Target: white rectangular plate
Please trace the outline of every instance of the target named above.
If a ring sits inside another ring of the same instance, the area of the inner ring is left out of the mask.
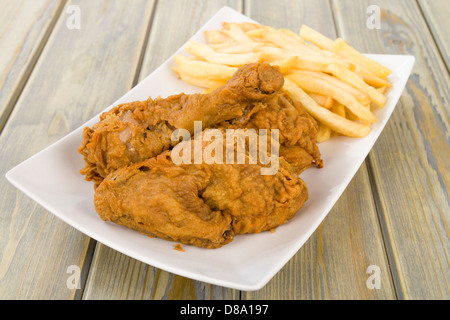
[[[386,124],[402,93],[415,61],[414,56],[396,55],[370,55],[370,57],[393,70],[390,77],[393,87],[389,92],[386,106],[376,112],[377,122],[368,136],[361,139],[335,137],[320,145],[325,165],[323,169],[312,168],[301,174],[309,189],[309,200],[293,219],[278,228],[275,233],[265,232],[258,234],[236,236],[233,242],[221,248],[208,250],[190,246],[184,246],[185,253],[173,249],[176,243],[155,238],[150,238],[132,230],[101,220],[94,209],[93,200],[93,184],[84,180],[78,171],[85,166],[82,157],[77,151],[81,143],[82,131],[85,126],[91,126],[98,121],[98,116],[92,119],[79,128],[9,171],[6,176],[11,183],[56,216],[88,236],[110,247],[131,257],[153,266],[182,276],[209,283],[241,290],[256,290],[262,288],[290,259],[302,246],[321,223],[345,189],[366,157]],[[190,93],[203,91],[180,81],[171,69],[174,64],[172,56],[156,70],[121,98],[106,109],[122,103],[159,96],[163,97],[181,92]],[[224,21],[234,22],[253,21],[228,7],[224,7],[190,39],[205,43],[203,30],[220,29]],[[182,47],[176,53],[185,53]]]

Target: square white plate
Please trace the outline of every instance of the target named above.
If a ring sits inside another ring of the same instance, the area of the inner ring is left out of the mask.
[[[108,246],[131,257],[158,268],[186,277],[222,286],[243,290],[256,290],[262,288],[290,259],[302,246],[321,223],[343,192],[366,157],[386,124],[402,93],[415,61],[414,56],[396,55],[370,55],[370,57],[393,70],[390,77],[393,87],[389,92],[386,106],[376,112],[377,122],[368,136],[362,139],[336,137],[320,145],[325,165],[323,169],[309,169],[301,175],[309,188],[309,200],[293,219],[278,228],[275,233],[265,232],[257,234],[235,236],[234,241],[222,248],[209,250],[183,245],[185,252],[174,250],[175,243],[155,238],[150,238],[132,230],[101,220],[95,211],[93,204],[93,184],[85,181],[78,171],[84,167],[84,162],[77,150],[81,143],[82,131],[85,126],[91,126],[98,121],[98,116],[92,119],[79,128],[9,171],[5,176],[12,184],[58,217],[83,233]],[[172,56],[149,76],[105,110],[122,103],[159,96],[163,97],[181,92],[192,93],[201,91],[201,89],[191,86],[178,79],[170,67],[174,64]],[[239,22],[252,20],[228,7],[224,7],[190,39],[204,43],[203,30],[219,29],[224,21]],[[182,47],[176,53],[185,53]]]

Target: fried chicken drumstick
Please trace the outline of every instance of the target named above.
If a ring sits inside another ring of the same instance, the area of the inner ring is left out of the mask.
[[[286,222],[302,207],[308,196],[306,185],[291,169],[287,162],[280,158],[279,169],[274,175],[260,175],[261,164],[187,164],[175,165],[169,150],[156,157],[123,167],[106,177],[95,190],[94,202],[96,210],[102,219],[122,225],[148,235],[205,248],[218,248],[232,241],[235,234],[254,233],[272,229]],[[203,148],[209,143],[203,143]]]
[[[79,151],[84,157],[86,164],[81,173],[86,176],[86,180],[99,182],[110,173],[124,165],[141,161],[153,157],[174,146],[177,142],[171,142],[171,136],[174,130],[179,128],[188,130],[193,134],[194,120],[202,121],[203,128],[212,127],[223,121],[244,117],[258,104],[269,100],[283,87],[284,79],[277,67],[273,67],[266,63],[245,65],[239,69],[225,86],[219,88],[208,94],[180,94],[171,96],[165,99],[159,98],[123,104],[116,107],[100,116],[100,121],[91,128],[85,128],[83,132],[83,140]]]

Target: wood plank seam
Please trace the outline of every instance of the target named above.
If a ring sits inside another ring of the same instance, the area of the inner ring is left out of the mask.
[[[73,300],[82,300],[86,286],[93,259],[94,254],[97,243],[98,242],[94,239],[92,237],[89,241],[88,248],[86,251],[85,255],[84,262],[82,265],[82,269],[81,269],[79,282],[80,288],[75,291],[75,294]]]
[[[399,276],[398,269],[395,263],[394,254],[392,248],[392,244],[390,243],[390,239],[387,233],[387,229],[386,222],[384,218],[383,209],[379,191],[374,178],[374,170],[373,166],[369,157],[367,157],[365,163],[369,177],[370,182],[376,211],[381,232],[383,238],[383,242],[390,272],[390,274],[394,288],[394,292],[397,299],[404,300],[404,295],[401,289],[400,280]]]
[[[431,36],[436,46],[439,53],[441,59],[444,63],[446,67],[448,72],[450,73],[450,65],[447,64],[447,60],[445,59],[445,55],[442,48],[441,47],[437,38],[431,27],[423,8],[421,4],[418,0],[416,0],[417,6],[421,14]]]
[[[47,29],[45,31],[41,41],[36,47],[37,49],[35,53],[32,57],[29,64],[26,69],[24,75],[23,75],[14,91],[10,101],[7,102],[4,114],[0,118],[0,134],[1,134],[10,116],[15,105],[24,89],[33,70],[44,48],[48,41],[56,23],[59,19],[67,0],[62,0],[56,9],[55,14],[52,18]]]
[[[153,24],[154,19],[157,5],[159,0],[155,0],[152,9],[152,13],[150,18],[148,22],[147,28],[144,40],[142,46],[137,66],[134,78],[132,83],[132,87],[133,87],[138,84],[141,71],[149,39],[151,30],[151,27]]]
[[[329,6],[331,10],[331,12],[332,20],[336,36],[340,34],[341,33],[339,29],[339,27],[337,23],[336,17],[335,15],[336,9],[334,5],[332,0],[329,0]]]

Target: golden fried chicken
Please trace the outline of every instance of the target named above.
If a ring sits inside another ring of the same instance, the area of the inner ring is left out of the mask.
[[[254,233],[270,230],[286,222],[302,207],[308,196],[306,185],[291,169],[290,165],[282,158],[279,159],[279,168],[273,175],[261,175],[262,164],[251,164],[246,152],[245,164],[204,164],[173,164],[174,150],[166,151],[156,157],[123,167],[108,175],[95,190],[94,202],[96,210],[102,219],[122,225],[148,235],[205,248],[218,248],[232,241],[235,234]],[[202,152],[212,143],[203,139]],[[186,144],[194,144],[194,140],[180,143],[177,148]]]
[[[87,180],[99,182],[110,173],[123,166],[153,157],[172,147],[178,143],[171,140],[172,133],[177,129],[187,129],[192,135],[194,128],[194,120],[202,121],[203,128],[208,128],[214,126],[223,121],[245,117],[257,105],[269,101],[283,87],[284,79],[278,67],[273,67],[266,63],[245,65],[237,71],[226,85],[208,94],[177,94],[164,99],[159,97],[155,99],[150,98],[146,101],[138,101],[120,105],[105,113],[100,116],[100,121],[91,128],[85,128],[83,132],[83,140],[79,151],[84,157],[87,166],[80,172],[86,176]]]

